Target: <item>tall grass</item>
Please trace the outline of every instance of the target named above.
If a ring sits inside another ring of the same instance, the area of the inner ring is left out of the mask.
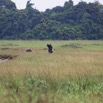
[[[5,54],[10,55],[16,55],[17,57],[9,61],[0,63],[0,103],[93,103],[103,103],[103,70],[103,41],[1,41],[0,44],[0,54],[3,55]],[[53,54],[48,54],[47,50],[46,49],[46,45],[47,43],[51,43],[55,49]],[[27,48],[32,48],[33,52],[29,53],[25,52]],[[6,48],[8,49],[3,49]]]

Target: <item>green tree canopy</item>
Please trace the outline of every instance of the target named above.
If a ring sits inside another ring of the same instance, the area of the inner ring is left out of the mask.
[[[57,40],[82,39],[88,39],[92,40],[103,39],[103,5],[96,1],[93,3],[87,3],[83,1],[79,2],[77,5],[73,5],[73,1],[71,0],[65,2],[64,5],[65,6],[57,6],[51,9],[47,9],[45,12],[41,12],[38,10],[33,8],[34,3],[31,3],[31,0],[27,1],[26,8],[21,10],[18,10],[15,5],[11,0],[0,0],[0,39],[43,39],[53,39]]]

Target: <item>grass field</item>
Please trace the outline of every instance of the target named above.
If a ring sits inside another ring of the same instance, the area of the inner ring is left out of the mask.
[[[0,55],[12,56],[13,58],[9,60],[4,62],[0,62],[0,103],[103,103],[103,49],[103,41],[88,41],[84,40],[84,41],[80,40],[76,41],[26,41],[6,41],[2,40],[4,41],[0,41]],[[47,42],[52,44],[54,48],[54,52],[52,54],[48,54],[46,44],[47,46]],[[31,48],[33,52],[26,52],[26,49],[28,49]]]

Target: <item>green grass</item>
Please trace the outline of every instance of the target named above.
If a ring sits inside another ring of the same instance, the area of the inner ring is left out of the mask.
[[[0,103],[103,103],[103,49],[103,41],[81,41],[83,40],[75,41],[23,41],[19,40],[21,41],[0,41],[0,55],[5,55],[18,56],[7,62],[1,62],[0,65]],[[55,49],[53,54],[48,54],[47,50],[45,48],[47,43],[51,43]],[[27,48],[32,48],[33,52],[29,53],[25,52]],[[8,48],[9,49],[4,49],[4,48]]]
[[[10,40],[10,41],[5,40],[1,40],[0,43],[0,48],[4,48],[8,47],[15,48],[46,48],[46,46],[49,42],[50,43],[55,47],[53,48],[61,48],[59,47],[71,44],[78,45],[81,47],[83,48],[81,49],[92,50],[103,50],[103,44],[102,40],[97,40],[99,41],[93,40],[91,41],[83,40],[71,41],[73,40],[64,41],[60,40],[62,41],[51,41],[53,40],[45,41],[30,40],[29,42],[29,40],[27,41],[23,40],[25,41],[21,40],[16,40],[18,41],[14,40]]]

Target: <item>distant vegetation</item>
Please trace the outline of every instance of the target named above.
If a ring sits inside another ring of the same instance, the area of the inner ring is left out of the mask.
[[[28,1],[25,9],[19,10],[16,7],[15,3],[14,3],[10,0],[0,0],[0,39],[37,39],[42,40],[47,39],[62,40],[66,40],[73,39],[71,40],[78,39],[87,39],[92,40],[103,39],[103,5],[96,1],[93,3],[87,3],[83,1],[79,2],[77,5],[73,5],[73,1],[71,0],[68,1],[63,4],[65,5],[61,7],[61,6],[54,7],[53,9],[48,9],[44,12],[40,12],[39,10],[33,8],[32,6],[33,4]]]

